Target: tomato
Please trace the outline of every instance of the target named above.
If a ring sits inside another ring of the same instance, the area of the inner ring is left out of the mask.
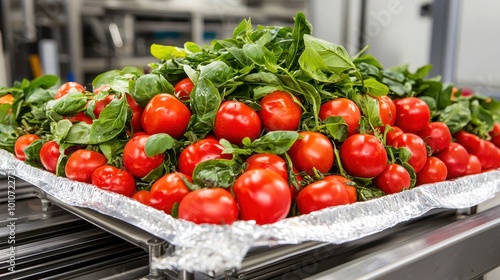
[[[179,218],[193,222],[197,224],[218,224],[222,225],[226,224],[229,225],[238,219],[238,206],[231,193],[224,189],[220,188],[208,188],[206,189],[200,189],[189,193],[183,198],[179,205]]]
[[[273,223],[285,218],[290,210],[291,202],[291,196],[288,183],[279,175],[273,171],[262,169],[253,169],[244,172],[235,182],[233,187],[233,191],[236,200],[240,208],[240,219],[245,220],[254,220],[260,225]]]
[[[150,191],[151,195],[151,206],[168,214],[170,214],[175,203],[180,203],[183,198],[190,192],[182,178],[183,176],[187,181],[192,182],[191,176],[187,176],[181,173],[170,173],[165,175],[156,181],[152,186]]]
[[[484,170],[488,170],[497,167],[500,160],[497,153],[497,147],[491,142],[482,139],[479,141],[483,142],[484,148],[473,154],[477,156],[477,157],[481,163],[482,169]]]
[[[194,87],[194,85],[190,78],[188,77],[189,78],[185,78],[177,83],[174,87],[174,93],[177,98],[184,101],[189,100],[190,96],[191,93]]]
[[[345,170],[351,175],[357,177],[369,178],[378,176],[384,169],[387,164],[388,159],[386,150],[380,140],[374,136],[366,134],[356,134],[347,138],[343,143],[340,149],[340,159]]]
[[[357,190],[355,184],[355,183],[347,178],[340,175],[330,175],[324,177],[324,180],[337,180],[343,183],[345,187],[349,197],[349,203],[353,203],[357,201]]]
[[[123,162],[125,169],[131,173],[134,176],[138,178],[142,178],[162,164],[164,159],[164,154],[159,154],[152,157],[148,157],[145,152],[145,147],[147,139],[151,136],[148,135],[137,135],[130,140],[125,146],[123,152]]]
[[[400,128],[405,132],[410,133],[416,133],[423,129],[427,124],[430,120],[430,110],[427,104],[423,100],[413,97],[409,97],[401,99],[395,101],[397,115],[395,125]]]
[[[418,136],[420,136],[431,149],[432,153],[435,154],[447,148],[451,142],[451,135],[450,131],[448,127],[445,123],[439,122],[433,122],[427,124],[422,130],[418,132]]]
[[[179,164],[179,171],[184,174],[192,176],[195,166],[204,161],[215,159],[231,159],[233,155],[229,154],[221,154],[224,148],[217,140],[211,139],[203,139],[199,141],[190,145],[183,150],[180,155],[178,160]]]
[[[390,97],[386,96],[383,96],[376,98],[378,103],[379,113],[380,118],[384,126],[389,125],[393,126],[395,122],[397,113],[395,104],[394,103]]]
[[[92,173],[98,168],[105,165],[107,161],[105,157],[101,154],[95,151],[82,149],[76,151],[70,155],[68,159],[65,167],[65,171],[66,177],[72,180],[88,183],[91,183],[92,179]]]
[[[93,186],[94,185],[101,189],[124,195],[128,197],[132,197],[136,189],[136,185],[135,178],[128,172],[126,170],[120,169],[110,165],[105,165],[100,167],[99,167],[93,172],[91,178]]]
[[[105,107],[113,100],[115,95],[113,94],[109,94],[103,99],[95,102],[95,106],[93,112],[96,119],[99,118],[100,114]]]
[[[261,132],[261,122],[259,116],[253,109],[241,102],[237,101],[225,101],[220,106],[216,115],[214,127],[214,132],[218,139],[223,138],[236,145],[240,145],[245,137],[249,137],[252,141],[258,138]]]
[[[146,205],[150,206],[151,204],[151,195],[150,191],[145,190],[141,190],[137,192],[132,196],[132,199],[134,199],[143,204]]]
[[[495,146],[500,147],[500,123],[495,123],[492,131],[489,132],[489,135],[492,137],[490,141],[493,143],[494,143]]]
[[[469,159],[466,170],[465,169],[464,175],[470,175],[477,174],[481,173],[482,169],[481,163],[478,158],[474,155],[473,154],[469,154]]]
[[[159,133],[166,133],[176,139],[181,137],[185,132],[187,128],[191,115],[189,108],[171,94],[158,94],[151,99],[146,106],[142,114],[142,127],[146,133],[151,135]]]
[[[295,167],[300,171],[305,171],[310,175],[314,174],[313,168],[316,168],[319,172],[326,173],[332,168],[334,161],[334,153],[333,146],[329,139],[324,135],[318,132],[305,131],[303,132],[299,132],[299,137],[291,147],[288,152],[292,161],[294,167]]]
[[[322,121],[331,116],[341,116],[347,124],[348,128],[348,136],[353,135],[359,127],[359,122],[361,117],[361,113],[357,105],[352,101],[346,98],[339,98],[334,100],[331,100],[321,105],[319,113],[319,117]]]
[[[469,153],[475,154],[484,149],[484,142],[477,136],[471,133],[469,133],[464,131],[460,131],[454,135],[455,140],[456,138],[456,142],[463,146],[468,152]]]
[[[16,157],[17,158],[23,161],[27,160],[26,159],[26,156],[23,150],[36,140],[40,139],[40,137],[34,134],[27,134],[22,136],[21,136],[16,140],[14,148],[15,153]]]
[[[284,130],[293,131],[297,130],[302,113],[302,109],[300,105],[296,103],[290,93],[281,91],[276,91],[263,97],[260,102],[262,109],[257,112],[264,128],[268,131]]]
[[[395,126],[392,126],[390,130],[386,133],[386,142],[389,146],[393,141],[393,140],[404,133],[401,129]]]
[[[60,155],[61,154],[59,148],[61,147],[54,141],[50,141],[43,144],[40,150],[39,157],[40,155],[40,160],[44,168],[48,171],[54,173],[56,172],[57,165]]]
[[[141,125],[142,118],[143,108],[135,101],[131,95],[127,94],[126,93],[126,97],[128,105],[132,112],[132,117],[130,121],[132,127],[135,133],[136,132],[143,131],[142,124]]]
[[[6,94],[0,97],[0,105],[4,104],[8,104],[12,105],[14,102],[14,96],[13,98],[12,94]]]
[[[387,194],[392,194],[397,193],[410,188],[411,183],[411,179],[410,175],[406,169],[402,166],[397,164],[388,164],[385,168],[374,180],[373,182],[376,187],[382,191]]]
[[[449,147],[436,155],[438,158],[444,162],[447,168],[448,173],[447,174],[447,179],[455,178],[463,175],[466,169],[467,169],[467,165],[469,161],[469,155],[466,149],[461,145],[457,143],[451,143]]]
[[[443,161],[438,158],[434,156],[430,156],[427,160],[423,168],[416,174],[417,178],[417,185],[427,184],[441,182],[446,180],[448,171],[447,172],[447,167]]]
[[[409,149],[412,154],[408,162],[413,168],[417,174],[423,167],[427,159],[427,151],[424,140],[418,136],[414,134],[410,133],[404,133],[393,140],[390,145],[397,148],[405,147]]]
[[[248,165],[246,170],[250,170],[260,168],[270,170],[275,172],[281,176],[284,180],[288,182],[288,169],[285,160],[279,156],[274,154],[254,154],[245,161]]]
[[[494,168],[498,162],[496,155],[496,146],[492,143],[482,139],[475,135],[464,131],[460,131],[454,135],[456,141],[460,144],[466,149],[468,153],[473,154],[478,158],[481,164],[483,170]]]
[[[78,92],[83,93],[85,92],[85,88],[80,84],[75,82],[67,82],[60,86],[56,92],[55,97],[54,99],[58,99],[64,96],[69,93],[74,92]]]
[[[298,209],[301,214],[308,214],[314,211],[317,211],[331,206],[344,205],[350,203],[349,195],[345,187],[344,183],[339,180],[332,179],[328,180],[320,180],[308,185],[300,191],[297,197],[297,205]]]
[[[73,123],[84,122],[88,124],[92,124],[93,121],[91,117],[87,115],[83,112],[78,112],[75,116],[67,118],[67,119]],[[64,118],[66,118],[65,116]]]
[[[101,91],[108,91],[112,88],[107,84],[102,84],[104,85],[101,85],[93,90],[94,95],[95,94],[97,94]]]

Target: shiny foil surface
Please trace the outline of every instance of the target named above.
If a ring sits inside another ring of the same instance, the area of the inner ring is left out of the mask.
[[[16,176],[37,186],[42,191],[72,206],[85,207],[126,222],[144,230],[172,244],[166,254],[153,261],[157,268],[196,271],[211,274],[218,274],[224,271],[239,268],[248,250],[254,246],[271,246],[279,244],[293,244],[309,241],[319,241],[338,244],[357,239],[376,233],[400,223],[422,215],[433,208],[446,208],[457,209],[471,207],[491,198],[500,190],[500,171],[492,171],[476,175],[463,177],[455,180],[421,186],[414,189],[368,201],[328,208],[310,214],[286,219],[270,225],[260,226],[252,222],[238,221],[229,226],[199,225],[183,220],[175,219],[160,211],[124,196],[102,190],[89,184],[72,181],[65,178],[57,177],[53,174],[27,165],[6,151],[0,149],[0,170],[10,170]]]

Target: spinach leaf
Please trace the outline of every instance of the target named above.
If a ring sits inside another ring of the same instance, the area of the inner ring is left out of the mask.
[[[442,122],[446,124],[450,130],[451,134],[455,134],[464,128],[472,119],[472,115],[470,109],[461,103],[454,103],[443,110],[439,117],[438,121]]]

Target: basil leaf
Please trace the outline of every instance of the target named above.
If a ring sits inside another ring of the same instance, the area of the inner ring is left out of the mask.
[[[348,126],[343,117],[339,116],[330,116],[321,122],[320,129],[325,128],[327,133],[335,140],[341,142],[342,142],[347,138],[348,134]]]
[[[238,26],[234,29],[233,34],[233,39],[241,39],[246,37],[246,34],[252,30],[252,25],[250,20],[244,19],[243,19]]]
[[[29,95],[26,99],[26,103],[30,104],[34,104],[36,105],[41,104],[54,99],[55,93],[53,90],[38,88],[33,90],[32,94]]]
[[[272,131],[253,141],[249,147],[257,153],[263,153],[282,154],[289,150],[292,145],[298,138],[299,134],[295,131]]]
[[[264,86],[260,87],[257,87],[253,89],[254,95],[253,95],[255,100],[261,99],[262,98],[268,94],[272,93],[276,91],[283,91],[283,88],[274,86]]]
[[[58,77],[54,75],[42,75],[32,80],[26,88],[25,87],[25,92],[30,93],[39,88],[46,89],[50,88],[56,85],[59,81],[59,77]]]
[[[257,65],[264,67],[271,72],[277,72],[276,66],[277,60],[276,56],[264,46],[256,44],[245,44],[243,47],[243,51],[246,56],[253,62]]]
[[[79,92],[72,92],[55,101],[52,108],[54,112],[60,115],[73,115],[84,109],[87,103],[87,97],[83,94]]]
[[[297,81],[300,86],[302,90],[301,94],[303,95],[305,99],[312,107],[312,111],[316,125],[318,122],[318,118],[319,112],[321,105],[321,96],[317,90],[311,84],[298,80],[300,81]]]
[[[233,70],[225,63],[221,61],[215,61],[201,68],[201,72],[200,77],[205,78],[209,80],[217,87],[221,86],[229,80],[234,76]]]
[[[181,58],[186,56],[187,55],[185,50],[177,47],[172,46],[168,46],[157,44],[152,44],[150,48],[150,51],[152,55],[156,58],[160,60],[165,60],[173,58]]]
[[[41,167],[40,154],[40,150],[44,142],[40,139],[34,141],[28,146],[23,150],[26,156],[25,163],[29,164],[29,165],[37,167]]]
[[[240,164],[233,160],[221,159],[217,159],[213,160],[209,160],[199,163],[195,168],[193,172],[193,182],[197,185],[204,187],[216,187],[227,188],[231,187],[234,183],[238,174],[238,169],[241,167]]]
[[[274,74],[266,72],[258,72],[260,73],[255,73],[249,74],[243,77],[243,81],[250,83],[264,84],[268,86],[279,86],[283,85],[282,81]]]
[[[226,50],[243,66],[248,66],[252,65],[252,61],[247,57],[242,49],[235,47],[231,47]]]
[[[378,97],[387,95],[389,91],[389,88],[385,85],[372,78],[367,78],[363,83],[367,93],[373,96],[377,96]]]
[[[217,89],[210,80],[201,77],[193,90],[190,97],[191,103],[191,109],[194,114],[194,119],[189,128],[189,130],[195,132],[196,134],[204,137],[207,133],[211,131],[213,127],[217,111],[222,101],[222,99]]]
[[[449,127],[451,134],[455,134],[464,128],[472,119],[472,115],[470,109],[460,103],[454,103],[443,110],[439,117],[438,121],[445,123]]]
[[[134,89],[131,93],[132,97],[142,106],[146,106],[150,99],[156,95],[162,93],[174,93],[174,88],[163,76],[154,74],[147,74],[138,78],[135,82]]]
[[[331,80],[323,71],[330,71],[326,65],[319,54],[315,50],[311,48],[306,48],[300,56],[298,60],[300,67],[300,69],[310,77],[318,81],[327,83],[332,82],[336,82],[340,80],[340,76],[335,74],[335,78]]]
[[[117,99],[112,100],[102,111],[98,119],[94,121],[91,127],[89,137],[90,143],[95,144],[102,143],[110,140],[114,138],[124,130],[126,125],[127,120],[129,115],[131,115],[131,111],[125,98],[117,100]]]
[[[371,65],[379,69],[383,69],[382,65],[380,63],[373,55],[369,54],[363,54],[362,56],[353,60],[353,63],[357,65],[364,63]]]
[[[432,69],[432,65],[430,64],[426,65],[425,65],[417,69],[417,70],[413,76],[416,79],[424,79]]]
[[[64,119],[59,121],[54,126],[52,131],[51,131],[53,135],[53,140],[59,143],[64,139],[66,138],[69,133],[71,128],[73,125],[70,120]]]
[[[164,133],[159,133],[149,137],[146,142],[145,148],[145,152],[148,157],[152,157],[165,152],[166,150],[171,149],[175,146],[176,142],[176,140],[169,135]]]
[[[482,134],[487,134],[481,136],[487,136],[488,132],[492,130],[494,125],[494,121],[492,113],[491,113],[482,107],[477,100],[475,100],[470,104],[471,108],[471,123],[481,128],[481,130]]]
[[[62,152],[58,159],[58,161],[56,167],[56,175],[62,177],[66,177],[65,170],[65,166],[69,157],[63,153]]]
[[[66,142],[76,144],[89,144],[89,136],[91,128],[91,125],[88,124],[84,122],[80,122],[73,124],[70,129],[64,140]]]
[[[142,181],[146,182],[150,182],[150,183],[155,181],[162,177],[165,173],[165,167],[163,163],[156,168],[149,172],[145,177],[141,178]]]
[[[307,20],[305,16],[302,12],[298,12],[294,19],[294,27],[292,33],[292,38],[293,40],[290,46],[286,59],[285,63],[288,69],[293,69],[297,62],[297,55],[303,50],[304,46],[304,35],[308,35],[312,33],[312,26]]]
[[[108,161],[108,163],[110,163],[117,159],[117,155],[118,155],[123,152],[123,149],[126,143],[122,141],[112,140],[99,144],[99,148]]]
[[[121,71],[117,70],[111,70],[100,74],[93,79],[92,84],[94,90],[100,86],[103,85],[110,84],[115,78],[117,76],[121,75]]]
[[[191,53],[195,53],[202,52],[203,49],[200,46],[193,42],[192,42],[189,41],[184,43],[184,49]]]

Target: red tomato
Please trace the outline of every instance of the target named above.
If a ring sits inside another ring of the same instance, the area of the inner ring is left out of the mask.
[[[337,180],[343,183],[345,187],[349,197],[349,203],[353,203],[357,201],[357,192],[356,187],[354,182],[340,175],[331,175],[324,177],[324,180]]]
[[[464,175],[470,175],[477,174],[481,173],[482,169],[481,163],[478,158],[474,155],[473,154],[469,154],[469,159],[466,170],[465,169]]]
[[[393,126],[395,122],[397,113],[395,104],[394,103],[390,97],[386,96],[383,96],[376,98],[378,102],[379,114],[381,120],[384,126],[389,125]]]
[[[384,169],[387,164],[388,159],[386,150],[380,140],[374,136],[366,134],[356,134],[347,138],[343,143],[340,149],[340,159],[345,170],[351,175],[357,177],[370,178],[378,176]]]
[[[182,179],[183,176],[187,181],[192,182],[191,177],[180,173],[170,173],[165,175],[156,181],[152,186],[150,191],[151,195],[151,206],[168,214],[170,214],[175,203],[180,203],[183,198],[190,192],[185,183]]]
[[[66,177],[72,180],[88,183],[91,183],[92,179],[92,173],[98,168],[105,165],[107,161],[105,157],[101,154],[95,151],[82,149],[76,151],[70,155],[68,159],[65,167],[65,171]]]
[[[40,160],[45,169],[50,172],[55,173],[56,171],[58,161],[61,153],[60,152],[59,148],[60,146],[54,141],[49,141],[42,145],[39,156],[40,156]]]
[[[295,102],[293,98],[289,93],[281,91],[276,91],[263,97],[260,102],[262,109],[257,112],[264,128],[268,131],[284,130],[293,131],[297,130],[302,113],[302,109],[300,105]]]
[[[151,194],[149,191],[145,190],[141,190],[137,192],[132,196],[132,199],[134,199],[143,204],[146,205],[150,206],[151,204]]]
[[[243,173],[234,183],[233,192],[240,208],[240,219],[245,220],[254,220],[260,225],[273,223],[285,218],[290,210],[291,202],[291,196],[288,183],[279,175],[273,171],[262,169],[252,169]]]
[[[417,185],[427,184],[441,182],[447,179],[447,168],[444,162],[437,157],[431,156],[427,160],[424,166],[417,174]]]
[[[109,91],[111,89],[109,85],[105,84],[102,85],[94,89],[93,93],[96,94],[97,94],[101,91]]]
[[[463,146],[468,152],[469,153],[475,154],[484,149],[484,142],[477,136],[473,134],[464,131],[460,131],[454,135],[456,142]]]
[[[14,148],[15,153],[16,157],[17,158],[23,161],[27,160],[26,159],[26,156],[23,150],[36,140],[40,139],[40,137],[34,134],[27,134],[22,136],[21,136],[16,140]]]
[[[274,154],[254,154],[245,161],[248,165],[246,170],[250,170],[259,168],[273,171],[280,175],[284,180],[288,182],[288,169],[285,160],[279,156]]]
[[[420,136],[431,149],[432,153],[435,154],[447,148],[451,142],[451,135],[450,131],[448,127],[445,123],[439,122],[433,122],[427,124],[422,130],[418,132],[418,136]]]
[[[350,203],[349,195],[343,182],[333,179],[328,180],[320,180],[308,185],[300,191],[297,197],[297,205],[298,209],[301,214],[308,214],[314,211],[317,211],[332,206],[344,205]]]
[[[348,128],[348,136],[353,135],[359,127],[359,122],[361,117],[361,113],[357,105],[352,101],[346,98],[339,98],[334,100],[329,101],[321,105],[319,113],[319,119],[323,120],[331,116],[341,116],[347,124]]]
[[[404,133],[401,129],[395,126],[391,126],[392,129],[387,132],[386,135],[386,142],[388,145],[392,145],[391,144],[394,140],[396,138]]]
[[[142,114],[142,127],[146,133],[151,135],[159,133],[166,133],[176,139],[181,137],[185,132],[187,128],[191,115],[189,108],[171,94],[158,94],[151,99],[146,106]]]
[[[83,112],[78,112],[75,116],[67,118],[67,119],[73,123],[84,122],[88,124],[92,124],[93,121],[91,117],[87,115]],[[65,116],[64,118],[66,118]]]
[[[463,175],[467,167],[469,160],[469,155],[467,151],[464,147],[457,143],[451,143],[449,147],[436,155],[438,158],[444,162],[447,168],[448,173],[447,174],[447,179],[455,178]]]
[[[66,82],[66,83],[60,86],[57,91],[54,99],[58,99],[64,96],[69,93],[74,92],[78,92],[83,93],[85,92],[85,88],[80,84],[75,82]]]
[[[332,168],[334,161],[334,155],[333,146],[329,139],[324,135],[318,132],[305,131],[303,132],[299,132],[299,138],[291,147],[288,152],[292,161],[294,167],[295,167],[300,171],[306,171],[309,175],[314,175],[313,168],[316,168],[319,172],[326,173]]]
[[[218,139],[224,138],[233,144],[240,145],[245,137],[249,137],[252,141],[258,138],[261,132],[261,122],[259,116],[253,109],[241,102],[237,101],[226,101],[221,104],[216,115],[214,127],[214,132]]]
[[[416,133],[423,129],[427,124],[430,120],[430,110],[426,103],[420,99],[413,97],[410,97],[401,99],[395,101],[396,108],[397,114],[395,125],[400,128],[405,132],[410,133]]]
[[[136,185],[135,178],[128,172],[126,170],[120,169],[110,165],[106,165],[99,167],[93,172],[91,177],[93,185],[97,186],[98,188],[116,193],[121,194],[128,197],[132,197],[136,189]]]
[[[95,106],[93,112],[96,119],[99,118],[100,114],[105,107],[113,100],[115,95],[113,94],[109,94],[103,99],[95,102]]]
[[[477,152],[473,154],[476,155],[480,162],[483,170],[488,170],[497,167],[500,160],[497,153],[497,147],[491,142],[481,139],[482,144],[484,148],[477,151]]]
[[[495,123],[492,131],[489,132],[489,135],[492,137],[490,141],[496,145],[494,146],[500,147],[500,123]]]
[[[126,95],[127,102],[132,112],[132,117],[130,121],[132,127],[135,133],[136,132],[143,131],[142,124],[141,125],[142,118],[143,108],[135,101],[131,95],[127,94]]]
[[[178,82],[174,87],[174,93],[177,98],[184,101],[189,100],[190,96],[191,93],[194,87],[194,85],[190,78],[184,78],[184,79]]]
[[[217,159],[231,159],[233,155],[229,154],[221,154],[224,149],[222,145],[220,145],[218,141],[213,139],[203,139],[190,145],[183,150],[180,155],[178,160],[179,164],[179,171],[184,174],[192,176],[194,170],[196,166],[200,163],[208,160]]]
[[[125,169],[131,173],[134,176],[138,178],[142,178],[162,164],[164,159],[164,154],[159,154],[152,157],[148,157],[145,152],[145,147],[147,139],[151,136],[148,135],[139,135],[134,137],[125,145],[123,153],[123,162]]]
[[[411,179],[410,175],[406,169],[402,166],[397,164],[390,164],[385,167],[382,173],[377,176],[373,181],[375,186],[382,191],[387,194],[392,194],[397,193],[410,188],[411,183]]]
[[[179,218],[193,222],[197,224],[212,224],[229,225],[238,219],[238,206],[232,195],[227,190],[220,188],[207,188],[193,191],[186,195],[179,204]]]
[[[393,140],[390,145],[397,148],[405,147],[409,149],[412,154],[408,162],[413,168],[415,172],[419,172],[423,167],[427,159],[427,152],[426,148],[425,143],[420,137],[414,134],[410,133],[404,133]]]

